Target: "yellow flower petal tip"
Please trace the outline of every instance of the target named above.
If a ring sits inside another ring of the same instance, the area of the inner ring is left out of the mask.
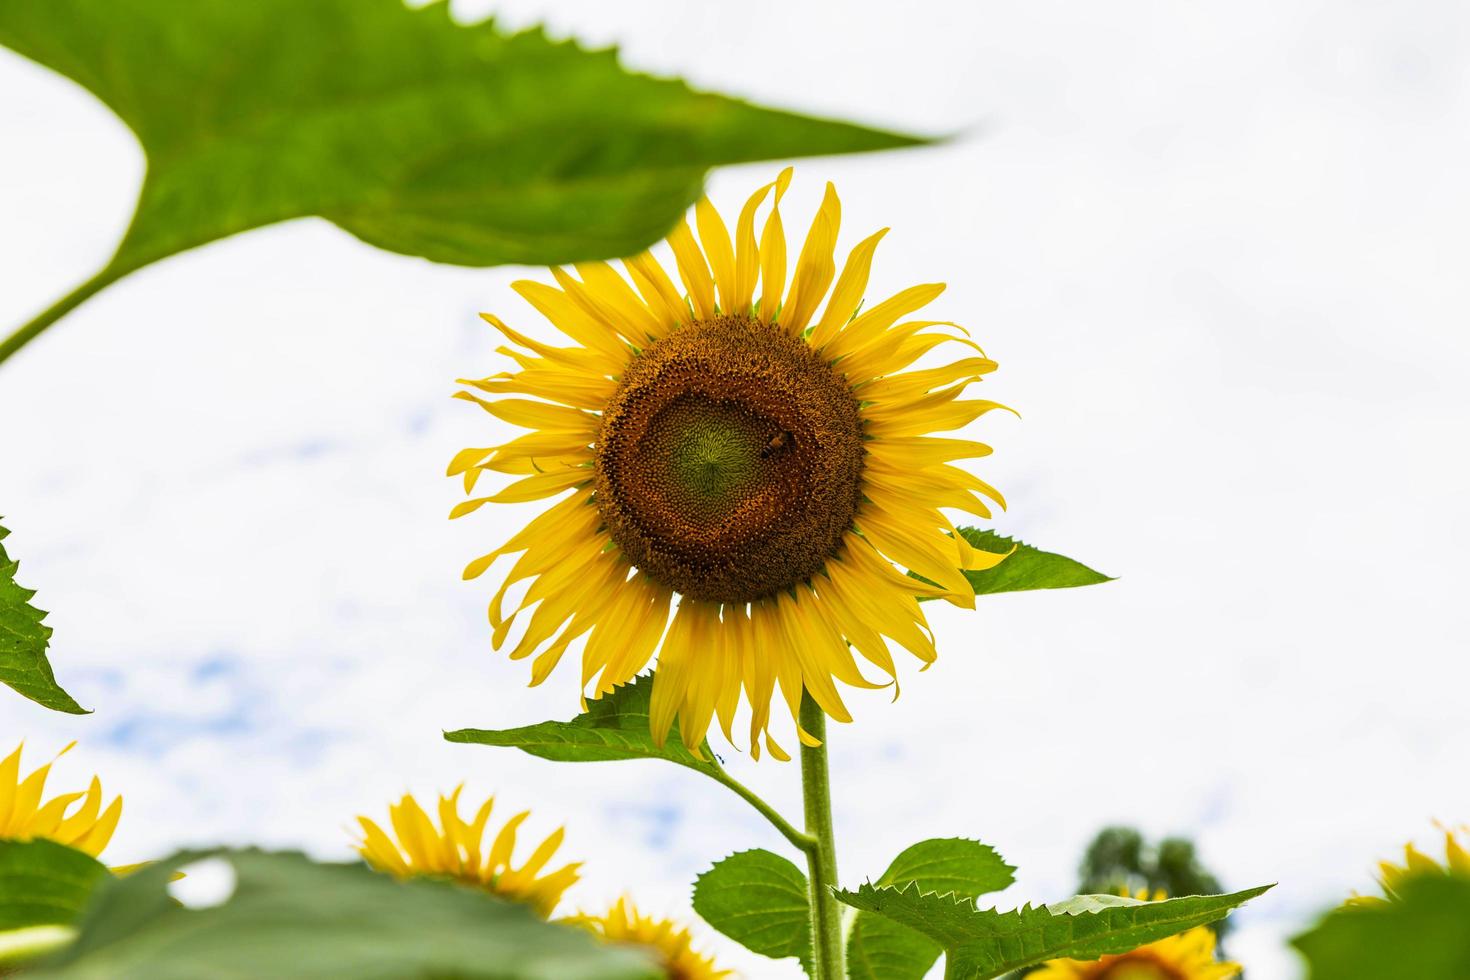
[[[121,815],[123,799],[116,797],[104,807],[104,797],[100,781],[94,775],[87,789],[44,798],[45,786],[55,759],[22,778],[20,772],[23,742],[0,763],[0,839],[49,839],[98,857],[112,838]],[[77,743],[71,742],[57,754],[57,758],[71,750]]]
[[[483,889],[500,897],[528,905],[542,918],[549,918],[566,890],[578,880],[580,864],[567,864],[553,871],[546,870],[561,843],[565,830],[559,829],[544,839],[518,867],[513,862],[518,828],[530,815],[524,811],[505,822],[492,836],[488,830],[494,799],[487,799],[468,821],[459,813],[460,788],[452,794],[438,797],[436,823],[414,797],[406,794],[397,804],[390,805],[386,829],[367,817],[357,817],[361,835],[356,848],[371,868],[400,878],[417,877],[448,878]]]
[[[619,899],[604,915],[596,916],[582,914],[568,919],[569,923],[588,929],[606,942],[643,948],[651,953],[669,980],[719,980],[733,975],[732,971],[719,969],[712,958],[695,950],[690,930],[671,921],[642,915],[627,897]]]
[[[949,511],[988,517],[1001,494],[964,468],[991,447],[954,434],[1002,404],[962,396],[997,367],[952,322],[912,318],[944,292],[942,283],[917,284],[871,304],[865,296],[881,232],[862,239],[837,263],[842,204],[830,183],[803,242],[789,251],[780,206],[792,174],[787,168],[726,216],[707,198],[668,237],[674,265],[668,271],[650,254],[550,270],[554,284],[522,280],[511,287],[564,336],[554,343],[533,339],[487,313],[516,369],[468,381],[458,395],[514,429],[498,446],[462,450],[447,469],[471,488],[483,472],[510,475],[509,486],[454,508],[458,518],[488,503],[544,501],[550,504],[503,545],[464,570],[471,579],[504,557],[510,566],[488,607],[495,648],[510,640],[512,659],[532,658],[533,681],[546,678],[570,648],[580,650],[585,690],[613,690],[657,661],[650,716],[657,742],[677,723],[685,744],[698,746],[715,720],[728,733],[743,700],[751,708],[751,755],[768,735],[778,698],[795,719],[804,691],[834,720],[849,719],[841,688],[877,688],[896,681],[901,649],[927,666],[937,655],[919,596],[973,606],[974,593],[962,571],[990,567],[1003,557],[977,552],[955,538]],[[882,672],[883,682],[864,677],[862,662]]]
[[[1423,876],[1445,876],[1470,877],[1470,827],[1448,827],[1437,824],[1443,838],[1444,858],[1442,862],[1423,853],[1412,842],[1404,844],[1404,859],[1402,864],[1380,861],[1378,881],[1383,893],[1383,898],[1355,895],[1346,902],[1351,905],[1374,905],[1397,900],[1399,890],[1407,879]]]
[[[1026,975],[1026,980],[1224,980],[1241,975],[1241,964],[1217,959],[1216,936],[1208,927],[1199,926],[1176,935],[1141,946],[1128,952],[1089,961],[1066,959],[1051,960]],[[1150,897],[1145,890],[1133,896],[1141,900],[1161,901],[1167,896],[1160,890]]]

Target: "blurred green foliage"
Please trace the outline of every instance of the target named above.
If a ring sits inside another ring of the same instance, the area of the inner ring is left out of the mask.
[[[459,980],[657,980],[661,973],[640,951],[601,943],[582,929],[543,922],[526,907],[453,882],[422,879],[399,881],[358,864],[320,864],[298,854],[250,850],[180,853],[126,876],[102,881],[80,921],[77,940],[24,972],[24,976],[54,980],[196,980],[207,977],[292,978],[296,980],[400,980],[405,977],[453,977]],[[168,884],[181,867],[198,881],[210,877],[199,861],[222,861],[234,875],[210,901],[190,908],[170,896]]]
[[[1,361],[92,292],[153,261],[248,229],[303,216],[321,216],[377,247],[459,265],[552,264],[630,255],[661,238],[700,194],[707,169],[720,164],[891,148],[922,142],[916,138],[764,108],[624,70],[612,50],[590,51],[535,31],[506,35],[489,22],[457,24],[443,2],[412,10],[399,0],[7,0],[0,4],[0,43],[78,82],[110,107],[138,136],[148,163],[135,214],[115,255],[100,274],[0,345]]]
[[[95,887],[108,876],[107,869],[87,853],[49,840],[0,839],[0,974],[5,974],[5,965],[23,960],[34,953],[66,940],[74,934],[72,929]]]
[[[1115,894],[1124,890],[1131,895],[1145,889],[1150,895],[1161,890],[1171,897],[1221,893],[1221,881],[1200,862],[1193,842],[1183,837],[1168,837],[1155,844],[1148,843],[1140,832],[1130,827],[1114,826],[1101,830],[1087,848],[1079,869],[1079,894]],[[1211,926],[1220,936],[1229,930],[1229,921],[1222,918]]]
[[[1465,980],[1470,977],[1470,879],[1448,875],[1421,875],[1405,880],[1394,902],[1368,907],[1343,907],[1330,912],[1312,930],[1295,938],[1293,944],[1303,953],[1309,965],[1308,980]]]

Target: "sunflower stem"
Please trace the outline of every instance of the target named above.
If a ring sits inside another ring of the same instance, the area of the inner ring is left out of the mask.
[[[109,265],[81,284],[0,342],[0,363],[2,363],[51,325],[89,298],[127,273],[128,270]]]
[[[827,757],[825,713],[809,694],[804,691],[798,720],[803,730],[819,742],[816,746],[801,745],[800,752],[804,807],[807,834],[815,840],[815,847],[807,851],[809,875],[809,901],[812,928],[814,980],[842,980],[846,976],[840,906],[832,890],[838,885],[830,794],[830,783]]]

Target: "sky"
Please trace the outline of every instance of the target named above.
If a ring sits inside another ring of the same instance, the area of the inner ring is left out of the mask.
[[[1191,836],[1230,889],[1280,882],[1240,914],[1230,950],[1256,980],[1300,975],[1284,940],[1353,889],[1370,890],[1375,860],[1470,815],[1461,749],[1470,735],[1466,500],[1470,267],[1470,10],[1455,2],[849,3],[495,2],[502,22],[621,47],[627,65],[775,105],[956,139],[930,149],[798,162],[786,227],[803,228],[829,178],[844,196],[840,251],[885,225],[869,295],[945,280],[935,315],[964,323],[1002,367],[984,386],[1023,417],[987,416],[972,431],[997,448],[976,470],[1011,502],[992,526],[1119,577],[1092,589],[986,597],[974,612],[930,606],[942,656],[927,673],[908,663],[900,696],[853,692],[854,723],[830,732],[840,873],[849,885],[878,875],[897,851],[926,836],[980,837],[1021,869],[1001,906],[1070,895],[1081,848],[1107,823]],[[535,270],[450,268],[373,250],[321,220],[302,220],[252,232],[163,262],[105,290],[0,368],[0,504],[21,576],[50,614],[57,677],[94,715],[70,718],[0,695],[0,739],[26,740],[33,764],[77,738],[54,778],[79,784],[94,771],[127,801],[110,860],[139,861],[185,844],[250,841],[346,860],[354,814],[381,815],[400,792],[497,794],[507,812],[533,808],[532,832],[567,825],[566,855],[588,863],[572,902],[591,909],[627,890],[653,910],[686,916],[691,878],[731,850],[785,845],[751,809],[697,775],[656,761],[568,767],[501,750],[443,743],[442,729],[527,724],[576,712],[574,675],[528,690],[526,668],[490,651],[483,583],[460,583],[462,563],[498,544],[536,508],[500,506],[450,524],[459,485],[441,475],[452,453],[503,434],[481,411],[450,399],[454,379],[503,369],[481,309],[530,332],[547,330],[507,285]],[[0,49],[0,324],[19,324],[103,263],[126,223],[144,162],[130,133],[80,88]],[[797,769],[727,751],[731,771],[788,812],[800,812]],[[799,977],[793,964],[759,960],[701,926],[703,945],[752,977]],[[709,192],[730,210],[779,163],[719,170]]]

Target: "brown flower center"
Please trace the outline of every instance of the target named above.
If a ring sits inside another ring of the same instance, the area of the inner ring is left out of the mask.
[[[849,386],[804,341],[747,316],[721,316],[677,330],[635,357],[604,411],[596,448],[598,505],[612,537],[633,564],[654,579],[687,597],[741,604],[776,593],[814,574],[837,550],[859,504],[863,453],[859,405]]]

